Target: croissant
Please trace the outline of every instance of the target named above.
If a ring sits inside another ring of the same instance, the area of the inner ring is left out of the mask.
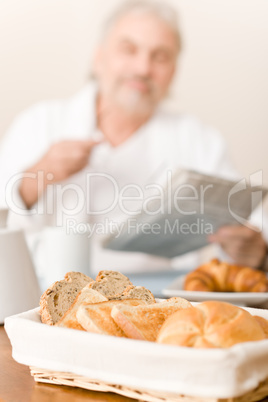
[[[268,279],[265,273],[251,268],[234,265],[229,264],[225,262],[221,262],[217,259],[213,259],[208,263],[202,265],[187,275],[184,282],[184,290],[193,291],[203,291],[226,292],[268,292]]]

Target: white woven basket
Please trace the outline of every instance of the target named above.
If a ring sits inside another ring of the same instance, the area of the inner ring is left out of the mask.
[[[138,390],[123,386],[102,382],[71,373],[57,372],[41,369],[34,367],[30,367],[31,373],[36,382],[50,383],[51,384],[77,387],[93,391],[107,392],[111,392],[141,401],[152,402],[253,402],[263,400],[268,394],[268,379],[260,384],[257,388],[239,397],[224,399],[220,398],[202,398],[183,395],[155,392],[147,390]]]

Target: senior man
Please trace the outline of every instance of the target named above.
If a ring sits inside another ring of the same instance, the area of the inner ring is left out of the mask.
[[[13,206],[13,224],[32,225],[68,225],[68,219],[75,217],[75,222],[103,223],[108,217],[110,223],[120,208],[114,199],[114,183],[133,199],[138,198],[132,184],[142,189],[164,166],[173,169],[181,167],[229,178],[236,177],[228,158],[223,138],[215,131],[202,125],[198,120],[190,116],[166,112],[159,104],[167,96],[176,68],[181,46],[181,39],[177,24],[175,11],[164,2],[145,1],[126,2],[108,21],[96,52],[92,69],[95,78],[70,99],[40,103],[21,114],[13,124],[3,143],[1,157],[1,193]],[[266,242],[262,233],[250,228],[236,225],[223,227],[216,233],[210,236],[209,240],[219,245],[234,262],[261,268],[266,256]],[[92,266],[96,271],[101,268],[139,270],[173,266],[173,261],[140,253],[121,253],[101,249],[96,233]],[[10,179],[21,172],[25,173],[22,178],[14,181],[14,186],[10,186]],[[130,215],[137,210],[137,204],[129,202]],[[23,208],[31,212],[29,216],[21,216]],[[90,184],[85,178],[90,173]]]

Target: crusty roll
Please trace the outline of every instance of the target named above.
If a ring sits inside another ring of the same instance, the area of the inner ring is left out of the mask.
[[[231,304],[217,301],[207,301],[199,304],[195,307],[180,310],[173,314],[166,320],[161,328],[156,341],[160,343],[200,348],[226,348],[240,342],[255,341],[262,340],[266,338],[264,331],[259,323],[249,312]]]
[[[262,328],[264,332],[266,338],[268,339],[268,320],[262,317],[258,316],[254,316],[254,317],[258,322]]]
[[[268,279],[264,272],[247,267],[243,267],[229,264],[225,262],[221,262],[217,259],[213,259],[209,263],[201,265],[201,266],[187,275],[184,284],[184,290],[193,291],[204,291],[227,292],[268,292]]]

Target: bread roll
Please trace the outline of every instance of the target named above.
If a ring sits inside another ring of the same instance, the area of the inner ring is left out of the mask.
[[[161,343],[191,347],[202,348],[227,348],[237,343],[251,341],[256,341],[265,339],[264,331],[258,321],[245,310],[227,303],[215,301],[206,301],[194,307],[181,310],[171,315],[164,323],[157,337],[157,342]]]
[[[266,339],[268,339],[268,320],[262,317],[258,316],[254,316],[254,317],[258,322],[262,328],[264,332]]]

